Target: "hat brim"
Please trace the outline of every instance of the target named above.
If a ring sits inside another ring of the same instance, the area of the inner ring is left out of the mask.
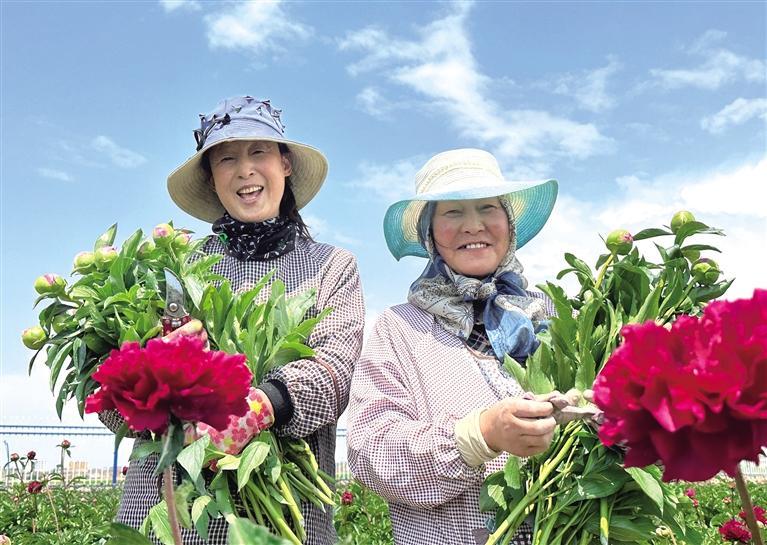
[[[417,230],[418,219],[427,202],[449,200],[465,200],[496,197],[506,195],[514,211],[517,242],[517,250],[536,236],[548,219],[553,209],[558,194],[558,184],[556,180],[550,179],[543,182],[509,182],[463,189],[458,191],[422,194],[395,203],[388,208],[384,218],[384,233],[388,248],[397,261],[406,256],[429,257],[428,253],[419,241]]]
[[[167,182],[167,188],[172,199],[182,210],[199,219],[211,223],[223,216],[226,211],[213,188],[208,175],[202,165],[202,155],[213,146],[209,146],[199,151],[169,175]],[[215,145],[226,142],[262,140],[285,144],[289,148],[291,160],[291,188],[295,197],[297,208],[300,209],[310,202],[320,189],[327,175],[328,163],[323,154],[315,148],[301,143],[285,139],[248,136],[250,137],[233,137],[220,140]]]

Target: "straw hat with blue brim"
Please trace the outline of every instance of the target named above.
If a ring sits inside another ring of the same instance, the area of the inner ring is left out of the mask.
[[[281,110],[275,109],[268,100],[258,100],[247,95],[221,101],[210,115],[200,115],[201,128],[194,130],[197,147],[196,153],[168,177],[167,186],[172,199],[180,208],[195,217],[211,223],[224,215],[225,210],[213,188],[210,176],[202,164],[204,154],[214,146],[225,142],[261,140],[285,144],[289,150],[292,170],[290,177],[291,187],[298,209],[302,208],[316,195],[325,179],[328,169],[327,160],[319,150],[305,144],[285,138],[283,124],[280,118]]]
[[[536,181],[505,181],[494,156],[486,151],[475,149],[458,149],[440,153],[430,159],[417,173],[415,179],[415,196],[390,205],[384,219],[384,234],[389,250],[398,261],[406,255],[429,258],[428,253],[419,240],[418,233],[419,216],[429,201],[466,200],[505,196],[512,207],[516,232],[517,248],[521,248],[539,232],[550,215],[557,197],[558,185],[556,180]]]

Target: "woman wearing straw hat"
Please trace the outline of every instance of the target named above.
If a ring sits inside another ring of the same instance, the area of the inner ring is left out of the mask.
[[[319,323],[307,342],[315,351],[315,357],[292,362],[274,371],[257,391],[273,418],[272,426],[278,434],[306,439],[322,470],[333,476],[335,472],[336,421],[347,405],[352,369],[360,354],[364,321],[364,305],[356,261],[349,251],[313,241],[298,211],[316,195],[327,174],[327,162],[322,153],[312,147],[285,138],[279,111],[268,102],[245,96],[222,101],[210,115],[200,116],[201,126],[194,132],[197,143],[196,153],[168,177],[168,190],[175,203],[185,212],[212,224],[213,233],[203,248],[206,253],[224,255],[213,270],[231,281],[233,289],[248,289],[271,271],[285,284],[287,297],[315,288],[317,301],[308,314],[315,317],[322,309],[331,307],[334,311]],[[152,506],[160,501],[154,470],[154,463],[130,463],[117,520],[138,528]],[[307,535],[307,544],[328,545],[337,541],[331,511],[301,504]],[[227,529],[223,518],[211,521],[208,540],[204,542],[192,531],[184,531],[184,544],[225,544]],[[113,419],[102,417],[113,430],[120,424]],[[200,328],[199,322],[184,328]]]
[[[384,229],[388,247],[397,260],[409,254],[430,259],[426,269],[410,288],[407,303],[388,308],[378,319],[355,370],[350,401],[347,438],[350,467],[355,477],[388,500],[396,544],[401,545],[485,543],[493,517],[479,512],[480,487],[486,475],[501,468],[508,454],[524,457],[543,452],[551,442],[555,424],[552,404],[543,399],[522,399],[524,392],[500,365],[506,354],[522,362],[538,345],[535,334],[554,311],[542,294],[530,293],[515,251],[531,240],[547,221],[557,196],[556,180],[539,183],[506,182],[493,155],[481,150],[463,149],[436,154],[416,175],[416,196],[392,205],[385,215]],[[516,543],[528,543],[530,528],[516,536]]]

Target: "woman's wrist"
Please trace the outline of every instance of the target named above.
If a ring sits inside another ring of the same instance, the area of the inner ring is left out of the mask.
[[[487,411],[481,407],[472,411],[463,418],[457,421],[455,427],[455,434],[457,447],[464,461],[471,467],[476,467],[492,460],[496,458],[500,453],[489,447],[481,430],[481,417]]]

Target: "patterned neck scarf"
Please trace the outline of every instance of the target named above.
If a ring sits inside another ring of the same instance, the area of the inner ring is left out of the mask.
[[[297,231],[296,223],[289,218],[280,216],[260,222],[242,222],[233,218],[227,213],[213,224],[212,229],[227,248],[227,254],[242,261],[264,261],[276,258],[294,250]]]
[[[435,203],[429,203],[422,214],[419,223],[419,235],[431,258],[424,272],[411,286],[408,301],[415,306],[432,314],[445,329],[464,340],[468,339],[476,321],[484,323],[488,339],[498,360],[502,362],[506,354],[522,362],[540,345],[535,334],[546,327],[544,303],[526,293],[527,281],[522,274],[523,268],[515,256],[516,240],[513,211],[507,199],[501,196],[500,201],[509,218],[510,234],[509,250],[494,273],[482,279],[464,276],[453,271],[435,249],[431,231],[431,220]],[[475,317],[474,306],[476,301],[481,312]]]

